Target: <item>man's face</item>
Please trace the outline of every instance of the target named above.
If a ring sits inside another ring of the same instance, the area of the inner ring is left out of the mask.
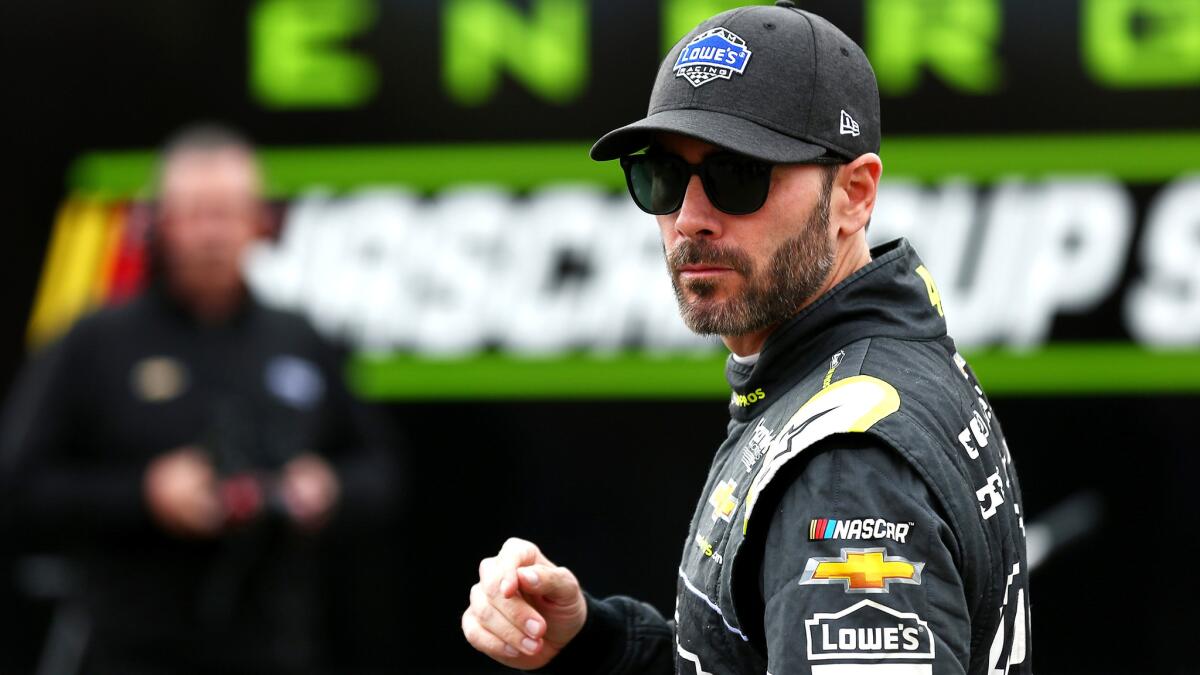
[[[749,215],[733,216],[717,210],[708,199],[698,176],[692,176],[682,208],[674,213],[657,217],[669,270],[684,321],[696,333],[728,336],[745,335],[773,326],[795,315],[823,286],[834,266],[835,244],[829,222],[830,187],[823,168],[811,165],[778,165],[772,171],[770,190],[764,206]],[[657,147],[694,164],[720,149],[710,144],[674,134],[663,134],[657,138]]]
[[[244,151],[235,147],[209,150],[182,150],[168,160],[161,177],[160,214],[157,233],[167,277],[174,289],[186,295],[222,294],[240,290],[242,279],[241,262],[246,249],[261,234],[264,217],[259,174],[252,158]]]

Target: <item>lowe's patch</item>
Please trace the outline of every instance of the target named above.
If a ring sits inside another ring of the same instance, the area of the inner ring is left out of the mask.
[[[733,73],[743,74],[751,54],[744,40],[732,32],[722,27],[717,27],[700,34],[688,43],[681,51],[673,69],[677,77],[685,77],[695,88],[719,78],[729,80]]]
[[[894,660],[932,660],[935,655],[935,640],[928,624],[915,613],[903,612],[870,600],[864,600],[837,613],[817,613],[805,621],[808,657],[810,661],[837,659],[865,659],[877,661]],[[927,666],[922,668],[915,665],[904,673],[928,673],[932,670]],[[879,672],[902,672],[893,669]]]

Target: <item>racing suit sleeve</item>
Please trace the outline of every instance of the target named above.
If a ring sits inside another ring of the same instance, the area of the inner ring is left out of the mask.
[[[963,581],[959,571],[957,541],[922,477],[900,454],[873,436],[857,434],[831,438],[804,453],[810,456],[790,473],[794,479],[779,484],[765,541],[759,579],[769,671],[773,675],[901,675],[948,675],[965,673],[968,664],[971,632]]]
[[[623,596],[598,599],[585,592],[588,611],[586,622],[579,634],[546,666],[537,672],[565,675],[674,675],[674,622],[665,620],[658,611],[648,604]]]

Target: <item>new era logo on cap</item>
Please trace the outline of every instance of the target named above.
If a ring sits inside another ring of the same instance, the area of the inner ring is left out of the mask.
[[[860,125],[843,109],[841,113],[840,131],[841,135],[851,135],[857,138],[860,134]]]

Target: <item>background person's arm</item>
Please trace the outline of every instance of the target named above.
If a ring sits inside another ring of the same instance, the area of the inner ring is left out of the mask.
[[[312,342],[312,353],[321,371],[326,390],[321,412],[322,419],[314,453],[297,457],[284,471],[285,480],[290,470],[317,487],[322,483],[321,467],[311,460],[319,458],[327,463],[335,482],[327,509],[334,512],[337,525],[351,528],[379,522],[380,518],[390,518],[398,515],[406,496],[404,464],[406,446],[403,439],[374,406],[359,400],[346,386],[345,359],[341,351],[328,344],[309,328]],[[316,525],[327,514],[312,513],[310,520]]]
[[[152,523],[145,499],[144,484],[146,463],[116,460],[99,462],[86,454],[85,447],[90,430],[87,396],[96,394],[89,381],[94,371],[88,362],[100,347],[89,340],[90,322],[85,318],[60,341],[45,348],[26,364],[8,397],[0,426],[0,478],[6,517],[16,531],[53,533],[54,541],[65,535],[94,535],[148,528]]]

